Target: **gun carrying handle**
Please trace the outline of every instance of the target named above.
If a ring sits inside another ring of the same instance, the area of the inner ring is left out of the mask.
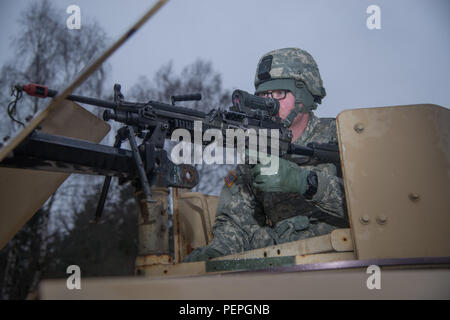
[[[171,99],[172,105],[175,105],[175,102],[178,101],[200,101],[202,97],[200,93],[197,93],[195,94],[180,95],[172,96]]]

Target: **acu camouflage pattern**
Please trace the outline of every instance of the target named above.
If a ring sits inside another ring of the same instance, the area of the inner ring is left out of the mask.
[[[324,98],[326,94],[317,64],[312,56],[306,51],[296,48],[286,48],[282,49],[279,49],[269,52],[262,56],[258,63],[254,83],[256,89],[264,81],[258,80],[258,68],[261,62],[266,56],[271,55],[273,56],[271,69],[270,72],[271,80],[276,79],[294,79],[303,81],[312,95],[320,98]]]
[[[314,166],[303,166],[303,168],[316,171],[318,178],[318,191],[311,200],[307,200],[298,194],[288,193],[265,193],[252,187],[252,177],[249,173],[251,168],[247,165],[238,165],[237,170],[237,179],[231,187],[224,186],[221,193],[213,229],[213,240],[207,247],[226,255],[268,246],[326,234],[337,228],[332,219],[346,222],[343,183],[342,179],[336,176],[336,167],[332,164],[322,164]],[[336,139],[336,127],[335,120],[330,118],[316,118],[311,111],[307,128],[300,138],[294,143],[304,145],[310,142],[325,143]],[[318,212],[321,217],[316,218]]]

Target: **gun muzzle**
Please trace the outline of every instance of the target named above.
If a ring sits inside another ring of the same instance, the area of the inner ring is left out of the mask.
[[[22,89],[29,95],[32,96],[43,98],[50,97],[54,97],[57,95],[57,91],[49,89],[47,86],[38,84],[30,83],[31,84],[24,85]]]

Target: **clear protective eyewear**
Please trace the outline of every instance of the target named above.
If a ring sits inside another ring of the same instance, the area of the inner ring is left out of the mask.
[[[281,100],[285,98],[288,90],[271,90],[269,91],[261,92],[257,94],[260,97],[269,98],[269,97],[277,100]]]

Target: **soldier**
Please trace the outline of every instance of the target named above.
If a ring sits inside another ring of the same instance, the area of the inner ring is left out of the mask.
[[[220,256],[326,234],[339,227],[348,226],[345,210],[343,182],[337,175],[337,168],[332,164],[320,164],[313,166],[299,166],[287,160],[279,159],[279,169],[275,175],[261,175],[262,163],[253,166],[240,165],[225,178],[226,183],[221,192],[213,230],[213,241],[207,246],[196,249],[183,260],[185,262],[200,261]],[[255,94],[264,97],[272,97],[280,102],[279,116],[283,119],[284,125],[292,131],[293,136],[292,143],[304,145],[310,142],[326,143],[337,140],[335,118],[317,118],[312,112],[326,95],[317,65],[312,56],[306,51],[296,48],[286,48],[269,52],[259,60],[255,77]]]

